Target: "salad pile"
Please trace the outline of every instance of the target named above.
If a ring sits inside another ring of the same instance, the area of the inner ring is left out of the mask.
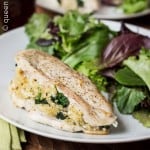
[[[130,14],[140,12],[147,9],[148,7],[149,9],[149,4],[150,6],[149,1],[150,0],[124,0],[122,5],[121,6],[121,7],[125,13]]]
[[[25,31],[29,39],[29,43],[27,48],[34,48],[39,50],[44,51],[60,59],[74,69],[90,78],[100,91],[107,92],[111,101],[115,103],[119,111],[124,114],[131,114],[142,123],[146,127],[150,127],[150,38],[131,31],[123,23],[119,32],[112,31],[111,29],[100,21],[94,18],[92,18],[90,14],[81,14],[76,11],[71,11],[62,16],[58,16],[51,18],[45,14],[34,14],[30,19],[28,23],[25,27]]]
[[[120,9],[125,13],[127,14],[131,14],[141,12],[149,8],[150,7],[150,3],[149,0],[116,0],[118,1],[114,0],[102,0],[102,4],[103,3],[107,5],[111,5],[116,6]]]

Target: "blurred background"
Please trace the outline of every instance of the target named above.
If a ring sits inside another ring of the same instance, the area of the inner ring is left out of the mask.
[[[143,10],[137,9],[137,6],[134,13],[130,11],[130,6],[127,7],[129,12],[125,12],[126,10],[124,5],[120,7],[120,6],[123,1],[121,0],[86,0],[86,2],[83,7],[82,5],[84,0],[71,0],[73,1],[65,0],[0,0],[0,33],[5,32],[9,30],[25,24],[30,16],[35,12],[40,13],[46,13],[50,15],[50,16],[54,16],[58,14],[62,14],[71,9],[76,9],[80,11],[81,12],[95,12],[93,13],[96,18],[113,20],[129,22],[130,23],[140,25],[144,27],[149,27],[150,23],[149,18],[150,20],[150,11],[149,7],[148,9],[143,7]],[[149,4],[149,0],[147,0],[148,2]]]

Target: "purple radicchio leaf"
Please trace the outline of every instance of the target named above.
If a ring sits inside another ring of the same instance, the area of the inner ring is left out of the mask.
[[[46,47],[52,45],[56,42],[58,41],[61,42],[61,39],[59,35],[60,30],[59,29],[58,25],[54,25],[56,24],[54,22],[50,21],[47,26],[45,30],[45,32],[48,28],[49,30],[49,34],[52,35],[52,38],[50,39],[39,38],[36,42],[39,46]]]
[[[112,40],[104,50],[102,54],[101,61],[101,68],[103,69],[112,68],[117,66],[123,62],[124,60],[130,56],[137,55],[142,47],[145,48],[150,49],[150,38],[143,35],[138,34],[131,31],[124,26],[122,29],[122,30],[123,31],[118,33],[120,34],[113,39]]]
[[[100,72],[101,74],[102,75],[106,77],[113,78],[114,78],[115,74],[116,68],[108,68],[110,69],[105,69]]]
[[[54,36],[58,36],[58,35],[60,31],[58,25],[57,26],[54,22],[50,21],[47,26],[47,28],[51,29],[50,30],[50,33]]]
[[[41,38],[36,41],[36,42],[39,46],[46,47],[53,44],[55,41],[54,39],[45,39]]]

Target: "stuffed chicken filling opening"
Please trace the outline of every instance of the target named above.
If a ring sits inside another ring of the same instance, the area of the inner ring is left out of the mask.
[[[92,130],[96,131],[103,130],[108,130],[109,128],[109,126],[98,126],[94,127],[85,122],[83,118],[83,114],[79,109],[69,102],[69,98],[67,97],[62,93],[58,91],[56,86],[54,85],[48,86],[50,85],[40,85],[36,79],[28,79],[25,75],[24,71],[17,67],[16,68],[16,74],[14,79],[12,80],[11,85],[11,89],[15,94],[18,97],[24,100],[34,100],[34,102],[36,109],[37,109],[44,114],[50,117],[54,117],[56,118],[64,121],[71,125],[78,126],[79,126],[85,129],[86,130]]]

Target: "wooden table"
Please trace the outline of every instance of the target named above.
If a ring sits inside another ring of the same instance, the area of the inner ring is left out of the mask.
[[[133,149],[140,150],[144,150],[148,149],[149,146],[150,148],[150,140],[139,141],[137,142],[126,143],[108,144],[93,144],[81,143],[77,143],[62,141],[54,139],[52,139],[40,136],[27,132],[26,131],[27,143],[23,144],[23,149],[26,150],[130,150],[128,149],[135,150]],[[123,20],[126,22],[137,25],[147,28],[150,28],[150,15],[149,15],[135,19]],[[52,16],[54,16],[56,14],[37,6],[36,8],[36,12],[44,12],[49,14]]]

